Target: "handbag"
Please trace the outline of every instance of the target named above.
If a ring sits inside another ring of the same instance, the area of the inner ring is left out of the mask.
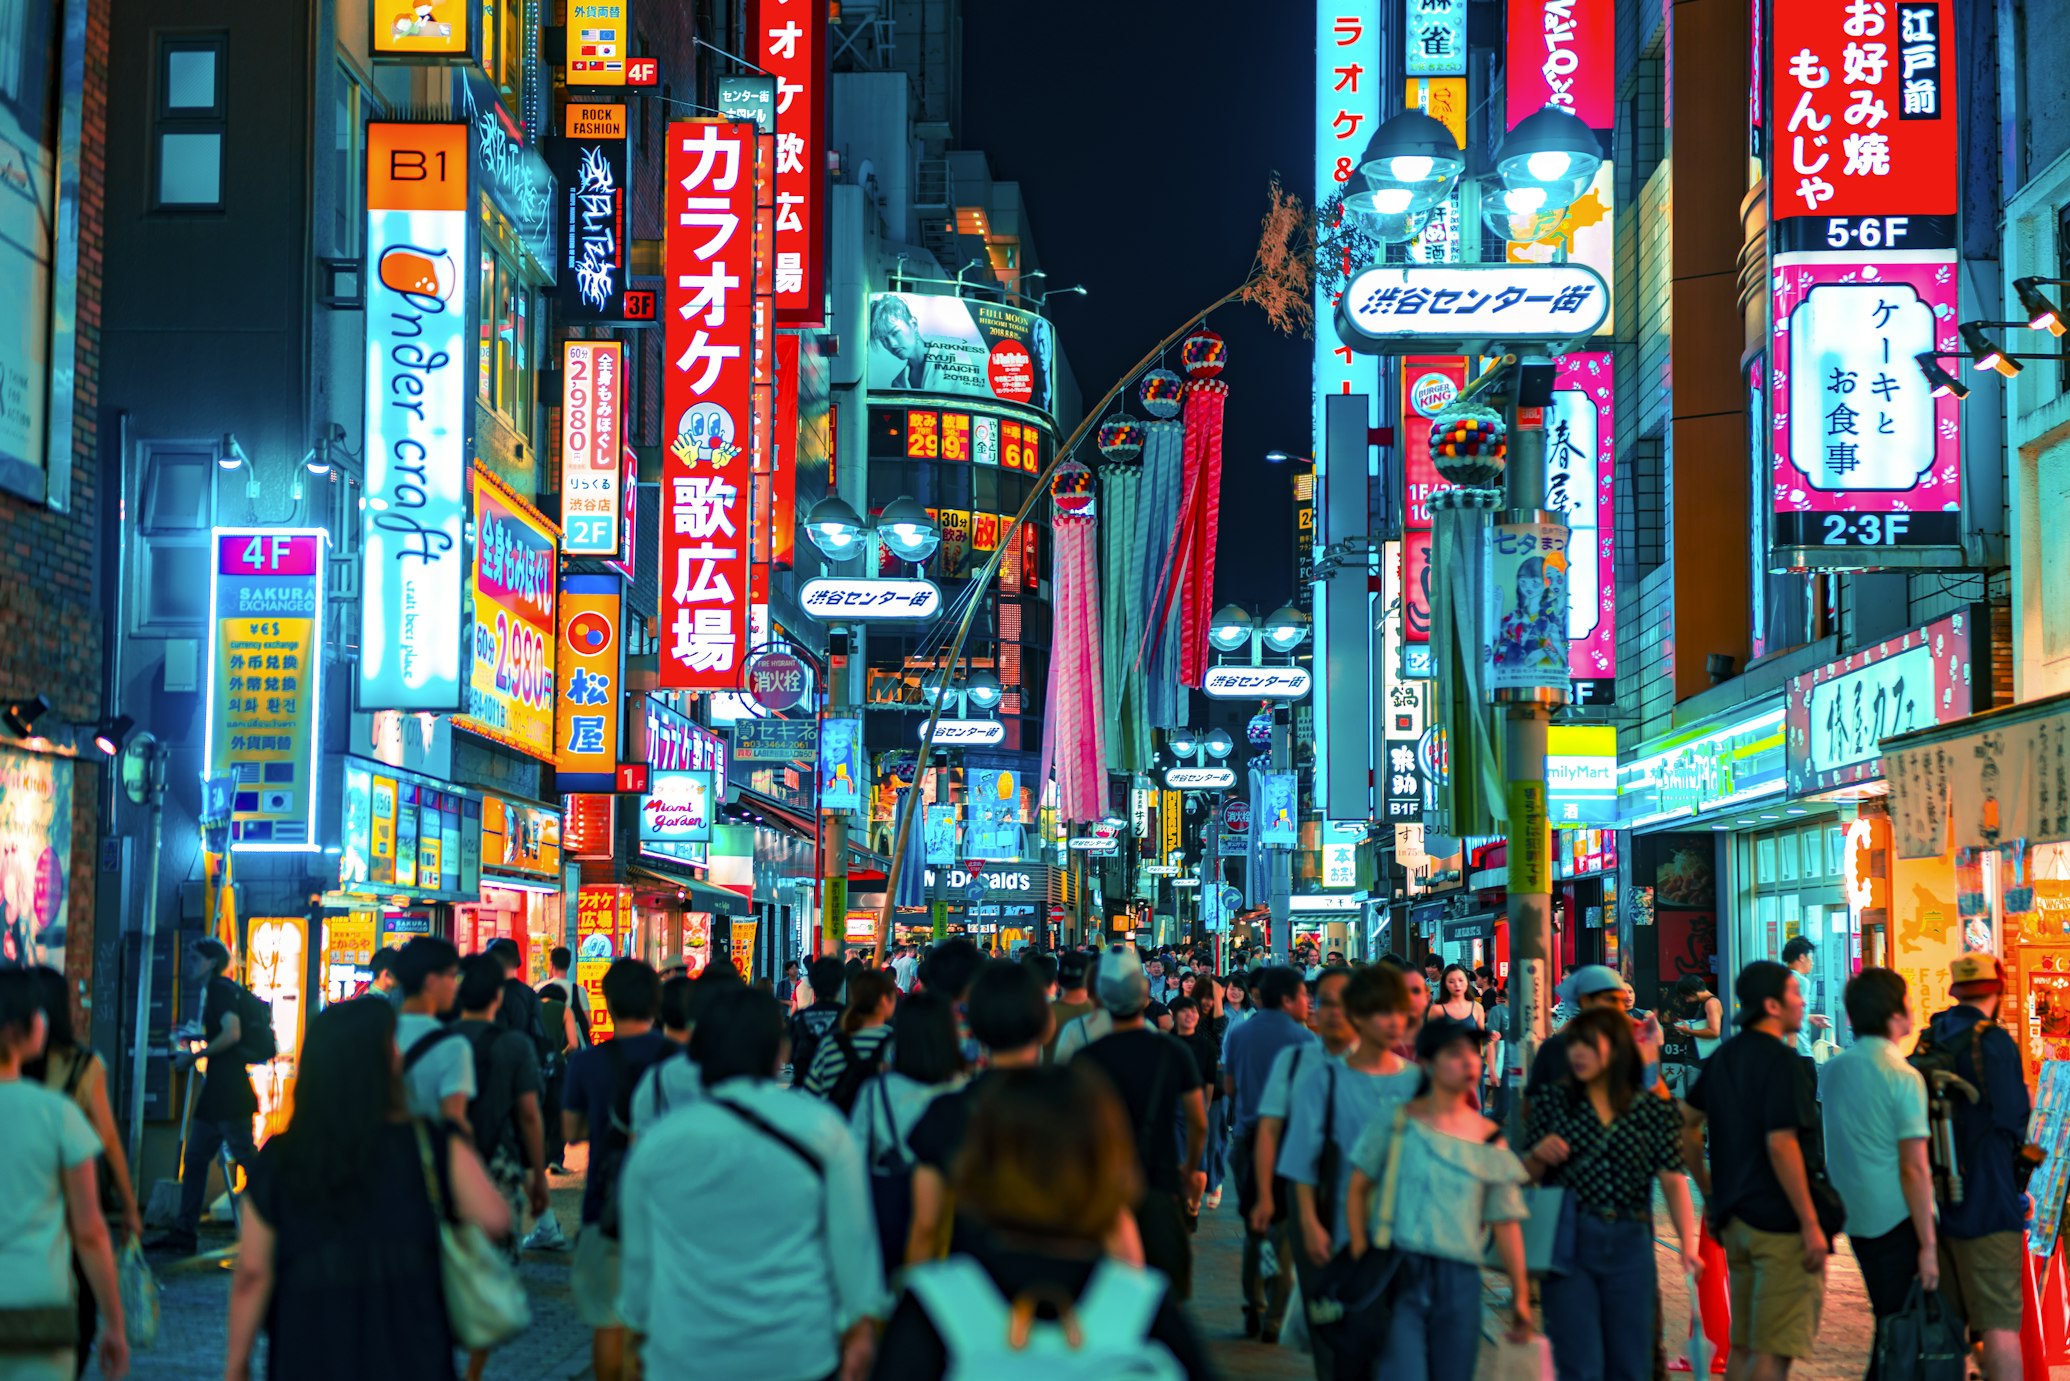
[[[123,1309],[126,1339],[133,1349],[147,1350],[155,1346],[160,1326],[160,1288],[144,1256],[141,1244],[133,1235],[126,1241],[119,1254],[117,1263],[118,1291]]]
[[[1528,1215],[1520,1224],[1528,1272],[1533,1275],[1565,1274],[1572,1268],[1578,1224],[1578,1204],[1571,1192],[1562,1185],[1524,1186],[1522,1192]],[[1491,1269],[1502,1269],[1503,1265],[1492,1236],[1484,1252],[1484,1264]]]
[[[1967,1354],[1966,1333],[1962,1318],[1938,1291],[1928,1293],[1915,1278],[1901,1310],[1878,1321],[1873,1351],[1880,1381],[1963,1381]]]
[[[441,1276],[447,1315],[456,1346],[472,1351],[494,1348],[527,1329],[532,1321],[525,1290],[515,1268],[478,1225],[458,1220],[447,1208],[434,1163],[431,1141],[421,1120],[414,1123],[427,1190],[439,1222]]]
[[[875,1118],[870,1119],[866,1147],[866,1159],[874,1217],[884,1271],[887,1281],[904,1266],[912,1215],[912,1186],[913,1158],[901,1138],[888,1093],[888,1076],[880,1075],[874,1080],[876,1101],[890,1135],[891,1144],[881,1150],[877,1143]]]
[[[1549,1339],[1544,1334],[1535,1334],[1524,1342],[1513,1341],[1504,1333],[1497,1333],[1489,1366],[1479,1374],[1480,1381],[1555,1381],[1555,1371]]]
[[[1404,1257],[1393,1245],[1401,1150],[1407,1118],[1406,1104],[1396,1110],[1382,1176],[1376,1226],[1371,1244],[1363,1256],[1353,1257],[1347,1247],[1336,1254],[1308,1283],[1303,1311],[1311,1334],[1330,1350],[1338,1381],[1369,1378],[1385,1346],[1391,1326],[1393,1291]]]

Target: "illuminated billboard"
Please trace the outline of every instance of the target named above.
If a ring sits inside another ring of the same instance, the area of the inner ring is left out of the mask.
[[[554,737],[556,664],[557,532],[549,521],[482,470],[476,472],[474,512],[477,536],[474,587],[474,631],[468,709],[454,721],[456,725],[548,761],[555,760]]]
[[[827,156],[827,44],[828,8],[823,0],[754,0],[747,23],[755,66],[775,79],[774,221],[772,282],[777,326],[788,328],[818,328],[825,324],[825,268]]]
[[[1616,89],[1616,57],[1615,34],[1616,0],[1508,0],[1508,62],[1505,76],[1507,129],[1548,105],[1576,116],[1592,130],[1609,130],[1613,127]]]
[[[868,350],[868,386],[872,393],[945,394],[1023,404],[1047,414],[1053,412],[1055,351],[1052,324],[1037,314],[986,300],[904,293],[884,293],[871,296]]]
[[[1574,352],[1557,358],[1552,399],[1544,414],[1544,448],[1548,489],[1547,509],[1559,515],[1569,530],[1568,564],[1570,704],[1607,704],[1614,701],[1617,660],[1615,602],[1614,417],[1613,354],[1604,352]]]
[[[619,342],[571,339],[563,343],[563,393],[561,414],[563,550],[569,555],[614,556],[620,552],[621,514],[623,347]]]
[[[316,729],[322,694],[324,587],[327,535],[323,529],[217,528],[213,533],[209,666],[204,755],[205,775],[232,774],[236,782],[230,822],[231,847],[236,850],[312,851],[320,847],[316,829],[319,741]]]
[[[559,789],[565,793],[615,791],[621,733],[623,596],[619,578],[613,575],[571,574],[562,576],[559,610],[557,709],[555,719],[555,762]]]

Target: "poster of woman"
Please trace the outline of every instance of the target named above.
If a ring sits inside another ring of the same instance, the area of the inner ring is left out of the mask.
[[[1568,685],[1568,596],[1567,529],[1554,523],[1499,524],[1490,529],[1488,552],[1488,626],[1491,631],[1486,684],[1494,690],[1521,690]]]

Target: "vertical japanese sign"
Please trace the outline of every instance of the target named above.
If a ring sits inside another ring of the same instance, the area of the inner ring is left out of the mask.
[[[1614,391],[1611,351],[1566,354],[1556,361],[1554,390],[1544,418],[1549,510],[1559,514],[1569,530],[1568,643],[1571,681],[1570,703],[1577,706],[1607,704],[1615,700],[1616,655],[1614,477]]]
[[[481,469],[476,471],[475,503],[476,551],[473,652],[467,711],[454,719],[457,725],[540,758],[553,761],[556,663],[557,532],[548,520]]]
[[[320,846],[314,829],[319,745],[315,729],[321,701],[323,585],[327,533],[320,529],[219,529],[214,530],[204,775],[231,774],[236,780],[230,817],[231,847],[237,850],[314,850]]]
[[[571,339],[563,343],[563,396],[561,414],[561,489],[564,532],[563,549],[568,555],[616,556],[620,548],[623,348],[619,342]]]
[[[570,103],[564,113],[564,138],[547,143],[546,153],[558,200],[559,237],[555,295],[564,325],[624,320],[630,248],[627,106],[617,103]]]
[[[1614,125],[1616,0],[1508,0],[1507,90],[1506,128],[1514,128],[1523,119],[1549,105],[1576,116],[1592,130],[1607,131]]]
[[[614,1030],[602,992],[603,978],[613,960],[627,953],[634,924],[633,891],[628,885],[584,885],[577,893],[576,935],[577,939],[576,979],[585,991],[589,1016],[589,1034],[593,1043],[610,1039]]]
[[[751,124],[691,119],[669,125],[666,165],[666,298],[664,417],[670,439],[663,465],[660,685],[676,689],[732,690],[748,644],[750,479],[745,459],[751,413],[755,192],[755,133]]]
[[[1386,65],[1381,47],[1382,30],[1375,5],[1347,0],[1319,0],[1316,11],[1316,151],[1314,205],[1320,209],[1347,191],[1366,145],[1381,118],[1381,99]],[[1378,375],[1375,363],[1357,358],[1331,331],[1317,331],[1312,410],[1313,455],[1322,455],[1323,398],[1330,393],[1375,392]],[[1318,265],[1315,307],[1318,321],[1333,320],[1341,285],[1358,266],[1341,263]]]
[[[555,726],[555,763],[559,790],[568,793],[615,791],[619,755],[622,691],[622,585],[615,575],[572,574],[563,576],[560,595],[557,669],[559,680]]]
[[[1411,77],[1462,77],[1466,75],[1467,0],[1404,0],[1406,7],[1404,42],[1404,72]]]
[[[755,45],[754,62],[777,79],[774,181],[776,215],[773,273],[777,325],[788,328],[824,327],[825,268],[827,0],[754,0],[748,25]]]
[[[1414,823],[1423,820],[1423,771],[1418,750],[1426,728],[1427,683],[1407,678],[1402,670],[1404,621],[1402,615],[1404,543],[1387,543],[1382,552],[1381,662],[1381,694],[1376,709],[1378,732],[1373,739],[1382,748],[1381,793],[1383,819],[1397,823]]]
[[[797,512],[797,462],[801,450],[799,392],[801,381],[799,338],[794,333],[776,336],[773,421],[773,440],[770,465],[771,515],[770,563],[777,568],[789,568],[794,562]]]
[[[461,267],[469,262],[469,156],[465,124],[373,124],[368,127],[367,345],[361,623],[357,700],[360,709],[453,710],[463,704],[460,665],[468,560],[463,537],[467,432],[472,404],[466,322],[469,297]]]
[[[566,55],[566,85],[571,88],[620,87],[626,85],[626,63],[629,56],[629,0],[570,0],[567,9]]]
[[[1402,675],[1422,679],[1434,674],[1430,651],[1431,603],[1432,496],[1445,485],[1432,460],[1428,441],[1434,418],[1455,399],[1467,378],[1467,361],[1462,357],[1412,356],[1403,359],[1401,374],[1402,403],[1400,443],[1404,469],[1404,495],[1401,610],[1404,657]]]

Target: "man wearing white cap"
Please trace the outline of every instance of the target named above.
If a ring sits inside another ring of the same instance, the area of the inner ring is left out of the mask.
[[[1633,994],[1619,973],[1605,965],[1588,965],[1575,969],[1560,986],[1557,996],[1562,1005],[1576,1012],[1600,1007],[1612,1008],[1628,1015],[1633,1007]],[[1526,1115],[1530,1100],[1547,1084],[1567,1077],[1569,1066],[1566,1053],[1567,1035],[1557,1031],[1540,1046],[1530,1069],[1524,1093]],[[1650,1016],[1635,1025],[1634,1038],[1643,1062],[1642,1077],[1648,1090],[1659,1086],[1660,1036],[1656,1019]]]

